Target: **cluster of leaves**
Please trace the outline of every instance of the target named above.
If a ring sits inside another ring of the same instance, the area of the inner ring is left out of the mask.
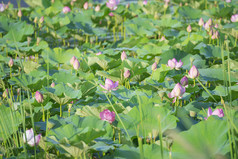
[[[238,22],[230,23],[230,17],[238,11],[237,2],[227,3],[223,1],[194,1],[187,4],[183,1],[173,0],[168,7],[164,7],[164,2],[158,1],[150,1],[145,5],[141,2],[131,3],[121,2],[116,10],[112,11],[103,3],[91,2],[88,9],[82,9],[85,1],[75,2],[71,5],[69,0],[56,0],[51,2],[47,0],[27,0],[29,8],[22,9],[22,18],[18,17],[12,4],[0,15],[0,67],[0,88],[3,96],[0,105],[0,154],[7,157],[36,157],[59,158],[83,157],[112,158],[164,158],[215,158],[220,156],[230,158],[237,158],[238,93],[237,46]],[[193,64],[198,68],[200,84],[189,78],[187,89],[178,105],[174,105],[168,95],[177,83],[185,76]],[[35,132],[43,134],[38,147],[34,150],[23,143],[22,134],[33,126]],[[209,33],[197,24],[201,17],[206,21],[211,17],[214,24],[218,24],[219,38],[211,40]],[[105,94],[99,84],[103,84],[106,78],[120,82],[117,90]],[[106,109],[113,111],[113,107],[117,112],[116,120],[111,124],[100,119],[100,112]],[[207,108],[222,108],[225,114],[223,118],[212,116],[205,120]],[[166,64],[172,57],[182,61],[183,65],[180,70],[170,69]],[[80,69],[75,71],[69,62],[74,55],[80,61]],[[40,91],[44,97],[43,103],[38,103],[34,97],[35,91]],[[62,13],[63,6],[70,6],[72,12],[66,14]],[[123,75],[126,70],[130,70],[130,77],[126,80]],[[122,50],[127,54],[127,58],[121,61]],[[8,62],[12,58],[15,64],[9,69]],[[188,33],[186,29],[188,25],[192,25],[192,32]],[[42,121],[43,109],[46,114],[46,122]],[[151,67],[155,61],[157,65],[157,69],[153,71]],[[95,11],[96,4],[100,6],[100,11]],[[45,17],[42,23],[38,21],[41,17]],[[124,86],[129,80],[130,88]],[[8,88],[7,98],[3,95]],[[115,16],[108,16],[111,11]],[[166,40],[160,40],[164,36]]]

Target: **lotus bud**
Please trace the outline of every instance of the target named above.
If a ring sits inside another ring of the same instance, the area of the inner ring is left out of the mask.
[[[190,117],[195,117],[196,116],[196,112],[194,111],[190,111]]]
[[[51,3],[54,3],[55,1],[56,0],[51,0]]]
[[[155,61],[152,65],[151,69],[153,70],[151,71],[155,71],[157,68],[157,63]]]
[[[127,60],[127,56],[124,50],[121,55],[121,59],[123,62],[126,58]]]
[[[192,29],[190,24],[187,28],[187,32],[189,33],[193,30]]]
[[[206,31],[210,30],[210,26],[209,23],[206,22],[204,25],[205,30],[208,30]]]
[[[22,16],[22,11],[20,9],[18,12],[18,17],[21,18]]]
[[[183,86],[187,86],[188,84],[188,79],[185,75],[180,81],[181,85]]]
[[[41,23],[43,23],[44,19],[44,16],[42,16],[39,21]]]
[[[95,8],[95,11],[98,12],[100,11],[100,6],[98,4]]]
[[[38,46],[41,40],[41,38],[39,37],[37,37],[37,44],[36,42],[37,46]]]
[[[188,74],[191,79],[194,79],[198,77],[199,76],[199,72],[195,65],[194,64],[190,70],[189,70]]]
[[[52,81],[51,87],[54,88],[55,87],[55,83],[53,82]]]
[[[129,78],[130,76],[130,71],[128,70],[127,69],[124,73],[124,78]]]
[[[79,69],[80,65],[79,61],[76,59],[75,60],[73,64],[74,69],[77,70]]]
[[[63,13],[66,14],[72,10],[67,6],[66,5],[63,9]]]
[[[204,25],[204,21],[203,18],[200,18],[199,23],[198,22],[199,26],[203,26]]]
[[[7,98],[8,94],[8,89],[5,89],[5,90],[2,95],[3,98]]]
[[[214,27],[216,28],[219,28],[219,25],[217,24],[216,23]]]
[[[113,17],[111,16],[113,16],[115,15],[111,12],[110,11],[109,16]]]
[[[85,2],[83,6],[84,9],[87,10],[89,6],[88,2]]]
[[[168,8],[168,4],[167,1],[164,5],[164,8],[167,9]]]
[[[36,91],[35,96],[36,101],[39,103],[43,103],[43,99],[44,101],[43,96],[39,91]]]
[[[230,3],[232,1],[230,0],[226,0],[226,3]]]
[[[12,67],[14,63],[13,59],[11,57],[8,64],[10,68],[11,67]]]
[[[114,111],[111,112],[110,110],[106,109],[104,111],[100,112],[100,116],[101,120],[105,120],[109,122],[111,124],[114,120],[115,122],[115,115]]]
[[[212,19],[210,18],[207,22],[210,27],[212,24]]]
[[[4,6],[6,5],[3,4],[0,4],[0,12],[2,12],[6,9],[8,8]]]
[[[17,90],[17,94],[19,97],[21,90],[19,87]]]
[[[70,3],[71,6],[74,6],[74,1],[72,0]]]
[[[126,5],[127,10],[130,6],[129,2],[127,5],[126,3]]]
[[[73,56],[70,61],[70,64],[73,65],[75,60],[77,59],[75,58],[77,57]]]
[[[163,35],[160,40],[161,41],[167,40],[166,39]]]
[[[34,23],[37,23],[38,19],[38,17],[35,17],[34,19]]]
[[[216,38],[218,39],[219,37],[219,32],[217,30],[215,33]]]

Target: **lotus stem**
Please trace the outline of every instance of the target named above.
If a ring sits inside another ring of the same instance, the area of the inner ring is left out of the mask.
[[[60,117],[62,117],[62,104],[60,104]]]
[[[43,104],[41,104],[42,108],[42,113],[43,111],[42,117],[42,121],[45,122],[45,117],[44,108]]]
[[[208,90],[202,83],[199,79],[196,78],[196,79],[199,83],[209,95],[215,102],[217,102],[215,98],[213,96]]]

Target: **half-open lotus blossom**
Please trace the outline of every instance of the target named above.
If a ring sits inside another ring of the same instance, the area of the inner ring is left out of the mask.
[[[173,104],[175,102],[178,97],[179,99],[182,98],[182,97],[185,92],[185,87],[182,87],[180,83],[177,83],[174,88],[171,92],[171,93],[168,94],[169,99],[170,98],[175,98],[173,100]]]
[[[223,109],[217,109],[212,112],[212,110],[209,106],[208,110],[207,115],[208,116],[203,119],[207,120],[209,116],[214,115],[215,115],[221,118],[225,116],[224,115]]]
[[[206,22],[203,26],[205,30],[210,30],[211,27],[210,27],[209,23]]]
[[[38,103],[42,103],[43,101],[43,95],[38,91],[36,91],[35,96],[35,98]]]
[[[105,81],[105,85],[103,86],[101,83],[100,85],[102,88],[110,92],[112,90],[117,90],[117,89],[119,82],[119,81],[114,82],[110,79],[106,79]]]
[[[85,10],[87,10],[89,6],[88,2],[85,2],[83,6]]]
[[[115,122],[115,112],[113,111],[111,111],[107,109],[103,110],[105,111],[100,112],[100,116],[101,120],[105,120],[109,122],[111,124],[114,120]]]
[[[63,9],[63,13],[66,14],[72,10],[67,6],[66,5]]]
[[[174,69],[178,70],[182,67],[183,63],[181,60],[178,62],[177,61],[174,57],[172,60],[168,60],[168,62],[167,66],[171,68],[172,69],[176,68]]]
[[[121,55],[121,59],[123,62],[126,58],[127,60],[127,56],[124,50]]]
[[[204,22],[203,18],[200,18],[198,25],[201,26],[205,25],[204,24]]]
[[[74,69],[77,70],[79,69],[80,65],[79,61],[76,59],[75,58],[73,65]]]
[[[70,64],[73,65],[75,60],[77,59],[75,58],[77,57],[73,56],[70,61]]]
[[[33,147],[34,145],[38,145],[40,141],[41,137],[41,134],[34,136],[34,133],[32,127],[30,130],[26,130],[26,135],[24,132],[23,136],[23,140],[25,144],[26,142],[31,146]],[[26,140],[25,138],[26,136]]]
[[[188,79],[185,75],[180,81],[181,85],[185,87],[189,86],[188,85]]]
[[[0,12],[3,12],[5,9],[6,8],[4,4],[0,4]]]
[[[162,36],[160,40],[161,41],[165,41],[166,40],[165,36]]]
[[[116,10],[117,8],[117,6],[120,2],[120,0],[108,0],[110,1],[106,2],[107,7],[111,10]]]
[[[198,77],[199,76],[199,72],[197,68],[195,68],[197,67],[193,65],[189,71],[188,74],[191,79],[194,79]]]
[[[238,14],[233,15],[231,17],[231,21],[234,22],[238,22]]]
[[[227,3],[230,3],[232,1],[230,0],[226,0]]]
[[[126,70],[123,75],[124,75],[124,78],[129,78],[130,76],[130,71],[128,70]]]
[[[153,70],[151,71],[155,71],[157,68],[157,63],[155,61],[152,65],[151,69]]]

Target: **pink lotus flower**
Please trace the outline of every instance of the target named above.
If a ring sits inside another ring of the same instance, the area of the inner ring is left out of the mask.
[[[63,9],[63,13],[66,14],[72,10],[67,6],[66,5]]]
[[[55,87],[55,83],[53,82],[52,81],[51,87],[54,88]]]
[[[22,15],[22,11],[20,9],[18,12],[18,17],[20,17],[21,19]]]
[[[110,11],[109,16],[113,17],[111,16],[113,16],[115,15],[111,12]]]
[[[114,111],[111,112],[110,110],[106,109],[104,111],[100,112],[100,116],[101,120],[105,120],[109,122],[111,124],[114,120],[115,122],[115,115]]]
[[[187,32],[189,32],[189,34],[192,30],[191,26],[190,24],[187,28]]]
[[[119,5],[120,0],[109,0],[106,4],[109,9],[112,10],[116,10],[117,8],[118,3]]]
[[[157,68],[157,63],[155,61],[152,65],[152,68],[151,68],[154,72]]]
[[[177,83],[174,88],[171,92],[171,93],[168,94],[169,99],[170,98],[175,98],[173,100],[173,104],[175,102],[178,97],[179,99],[183,97],[182,96],[185,92],[185,87],[183,87],[179,84],[181,83]]]
[[[75,58],[77,57],[73,56],[70,61],[70,64],[73,65],[75,60],[77,59]]]
[[[230,0],[226,0],[227,3],[230,3],[232,1]]]
[[[161,41],[165,41],[166,39],[163,35],[160,40]]]
[[[5,89],[5,90],[2,95],[3,98],[6,98],[7,97],[9,92],[8,93],[8,89]]]
[[[3,12],[6,8],[7,7],[3,4],[0,4],[0,12]]]
[[[144,0],[143,3],[143,5],[147,5],[148,1],[146,0]]]
[[[210,23],[205,23],[203,26],[205,30],[210,30],[211,28],[209,24]]]
[[[188,79],[185,75],[180,81],[181,85],[185,87],[189,86],[188,85]]]
[[[79,69],[80,65],[79,61],[76,59],[75,58],[73,65],[74,69],[77,70]]]
[[[231,17],[231,21],[234,22],[238,22],[238,14],[233,15]]]
[[[88,2],[85,2],[83,6],[85,10],[87,10],[89,6]]]
[[[10,68],[11,67],[12,67],[14,63],[13,59],[11,57],[8,64]]]
[[[110,79],[106,79],[105,81],[105,85],[104,87],[101,83],[100,85],[102,88],[110,92],[112,90],[117,90],[117,89],[119,82],[119,81],[114,82]]]
[[[207,23],[210,27],[212,24],[212,19],[210,18],[207,22]]]
[[[130,71],[128,70],[126,70],[123,75],[124,75],[124,78],[129,78],[130,76]]]
[[[43,95],[38,91],[36,91],[35,96],[35,98],[38,103],[42,103],[43,101]]]
[[[103,52],[100,52],[96,53],[96,55],[101,55],[102,53]]]
[[[178,70],[182,67],[183,63],[181,60],[178,62],[177,61],[174,57],[172,60],[168,60],[168,62],[167,66],[171,68],[172,69],[176,68],[174,69]]]
[[[126,58],[127,60],[127,56],[124,50],[121,55],[121,59],[123,62]]]
[[[193,65],[191,69],[189,70],[188,74],[191,79],[194,79],[198,77],[199,76],[199,72],[197,68],[195,68],[197,67]]]
[[[34,133],[32,127],[30,130],[26,130],[26,135],[24,132],[23,136],[23,140],[25,144],[26,142],[31,146],[33,147],[34,145],[38,145],[40,141],[41,137],[41,134],[40,134],[36,136],[34,136]],[[26,136],[26,140],[25,138]]]
[[[44,19],[44,16],[42,16],[39,21],[41,23],[43,23]]]
[[[98,4],[95,8],[95,11],[98,12],[100,11],[100,6]]]
[[[215,115],[221,118],[225,116],[224,115],[223,109],[217,109],[212,112],[212,110],[209,106],[208,110],[207,115],[208,116],[203,119],[207,120],[209,116],[214,115]]]
[[[198,22],[199,26],[203,26],[204,25],[204,21],[203,18],[200,18],[199,23]]]

